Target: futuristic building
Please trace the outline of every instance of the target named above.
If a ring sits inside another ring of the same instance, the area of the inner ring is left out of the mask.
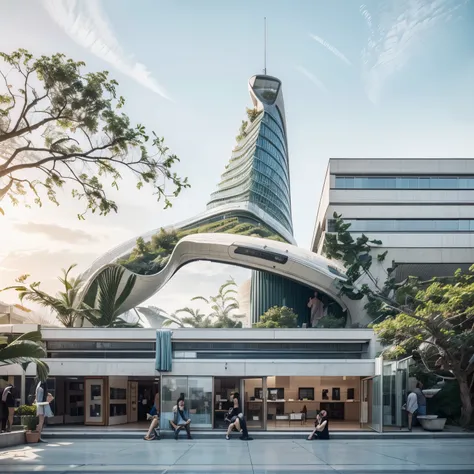
[[[100,274],[100,269],[111,263],[120,263],[133,273],[148,276],[169,273],[169,264],[176,259],[170,255],[181,238],[194,234],[211,233],[225,233],[264,238],[294,244],[291,204],[289,160],[285,113],[281,80],[267,75],[257,75],[250,78],[248,86],[253,107],[247,109],[248,120],[242,121],[236,144],[216,190],[211,196],[206,211],[190,219],[172,226],[164,226],[140,236],[145,244],[158,233],[171,232],[173,243],[167,247],[168,253],[145,256],[134,253],[136,238],[119,246],[97,260],[83,277],[87,278]],[[306,304],[309,297],[313,295],[315,287],[311,282],[289,277],[277,272],[259,271],[259,265],[246,265],[255,269],[252,273],[250,296],[250,319],[252,323],[257,322],[262,314],[273,305],[292,307],[299,316],[299,325],[304,325],[309,315]],[[143,298],[132,298],[134,305],[139,304],[159,289],[151,282],[151,287],[143,293]],[[323,289],[323,297],[333,301],[335,292],[330,295]],[[206,254],[193,260],[207,260]]]

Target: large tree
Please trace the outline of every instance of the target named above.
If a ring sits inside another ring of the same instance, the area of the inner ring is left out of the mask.
[[[174,154],[170,154],[162,139],[154,132],[148,133],[142,124],[132,125],[128,116],[121,111],[126,100],[117,94],[117,82],[109,77],[108,72],[85,72],[85,63],[66,58],[63,54],[35,57],[23,48],[10,54],[0,53],[0,101],[0,200],[6,196],[16,205],[20,199],[28,205],[28,197],[33,197],[34,202],[41,206],[44,196],[58,205],[58,189],[69,183],[73,197],[85,201],[84,211],[78,215],[81,219],[88,210],[105,215],[112,210],[117,212],[117,205],[106,193],[107,186],[118,188],[118,183],[124,173],[135,175],[138,189],[147,184],[151,186],[158,199],[164,198],[166,208],[171,205],[169,197],[178,195],[182,189],[189,186],[186,178],[182,179],[172,172],[172,166],[178,159]]]
[[[383,243],[377,240],[370,240],[365,234],[354,239],[349,230],[350,224],[344,223],[341,215],[334,214],[336,232],[326,235],[324,250],[328,257],[340,260],[346,265],[348,279],[341,287],[341,292],[348,297],[356,299],[367,297],[365,306],[369,313],[377,322],[373,327],[383,343],[393,347],[385,354],[395,357],[411,355],[417,358],[426,370],[435,373],[438,378],[455,379],[459,385],[462,404],[461,423],[465,426],[471,422],[473,411],[474,360],[474,265],[465,275],[459,270],[450,278],[435,278],[429,281],[421,281],[415,277],[410,277],[405,282],[396,283],[394,276],[394,266],[387,269],[387,277],[383,282],[379,281],[371,270],[373,259],[371,251]],[[377,254],[377,261],[383,262],[388,252]],[[365,279],[369,283],[361,283]]]

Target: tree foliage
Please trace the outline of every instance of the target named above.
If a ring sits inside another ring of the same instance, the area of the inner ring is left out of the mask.
[[[21,200],[28,206],[28,197],[33,197],[34,203],[41,206],[44,196],[59,205],[57,191],[69,182],[73,197],[85,202],[85,211],[77,216],[82,219],[87,211],[99,212],[102,216],[117,210],[117,205],[106,193],[107,184],[117,189],[123,173],[135,175],[138,189],[146,184],[152,187],[158,199],[164,199],[165,207],[171,206],[170,198],[189,186],[187,178],[182,179],[171,170],[179,158],[170,153],[163,140],[154,132],[148,133],[142,124],[132,125],[128,116],[121,111],[126,100],[117,94],[118,83],[109,77],[108,71],[84,73],[85,63],[66,58],[63,54],[35,57],[23,48],[10,54],[0,52],[0,74],[4,81],[0,88],[0,200],[7,195],[15,206]],[[172,189],[164,190],[167,183]]]
[[[275,306],[270,308],[260,317],[260,321],[252,326],[255,328],[296,328],[298,316],[294,313],[293,309],[283,306],[281,307]]]
[[[375,240],[370,240],[364,235],[354,240],[348,231],[350,224],[345,224],[341,216],[335,213],[335,234],[326,234],[325,252],[331,258],[337,258],[343,262],[347,269],[348,280],[341,287],[341,292],[348,297],[360,298],[367,295],[369,308],[378,310],[378,323],[374,325],[374,329],[383,344],[392,346],[389,354],[393,357],[412,355],[421,362],[426,371],[433,372],[441,379],[453,379],[458,382],[462,404],[461,422],[464,426],[471,422],[472,412],[474,374],[474,264],[465,275],[459,269],[452,278],[434,278],[429,281],[421,281],[415,277],[411,277],[397,285],[393,276],[393,268],[388,268],[386,281],[380,283],[371,272],[373,259],[370,253],[373,246],[380,246],[382,242]],[[377,257],[377,261],[383,261],[386,255],[386,251]],[[360,284],[363,277],[367,278],[369,283]]]
[[[25,371],[29,363],[35,363],[39,380],[46,380],[49,372],[49,368],[47,364],[40,359],[46,357],[46,351],[41,343],[42,336],[40,331],[33,331],[21,335],[15,338],[5,335],[0,335],[0,366],[5,365],[20,364]]]
[[[163,327],[168,327],[175,323],[178,327],[207,328],[211,328],[215,326],[211,318],[202,313],[199,309],[194,309],[186,307],[176,311],[173,315],[169,316],[163,324]]]
[[[57,293],[56,296],[52,296],[40,289],[40,282],[32,282],[27,287],[25,283],[29,275],[23,275],[16,280],[19,284],[14,286],[8,287],[0,291],[10,290],[12,289],[18,292],[18,295],[21,302],[25,300],[39,305],[49,309],[56,317],[61,324],[66,327],[74,327],[79,318],[85,315],[87,309],[80,300],[79,295],[80,289],[83,283],[80,277],[70,277],[70,272],[77,265],[73,264],[67,270],[63,269],[63,275],[58,278],[63,286],[63,290]]]
[[[232,277],[219,287],[218,295],[208,297],[198,296],[192,298],[192,301],[203,301],[209,306],[210,314],[204,314],[197,310],[188,307],[178,310],[172,315],[168,319],[162,326],[169,326],[174,323],[180,327],[211,328],[242,328],[242,322],[237,320],[246,316],[235,312],[239,310],[239,303],[235,296],[238,293],[236,289],[237,285]],[[182,312],[186,316],[181,316]]]

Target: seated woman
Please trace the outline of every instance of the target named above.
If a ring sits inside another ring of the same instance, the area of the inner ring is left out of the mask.
[[[225,437],[228,441],[230,439],[230,435],[233,429],[235,429],[242,434],[240,438],[242,440],[252,440],[248,434],[247,425],[240,406],[240,398],[238,393],[233,393],[233,407],[230,408],[228,413],[225,418],[229,423],[228,429]]]
[[[178,440],[179,431],[184,428],[186,430],[188,439],[192,439],[190,428],[191,419],[190,419],[184,404],[184,399],[179,397],[177,404],[176,411],[174,411],[174,419],[170,423],[175,433],[175,439]]]
[[[159,415],[155,404],[147,415],[147,420],[151,420],[150,426],[148,431],[144,438],[144,439],[148,441],[156,439],[160,440],[159,425]]]
[[[307,439],[312,441],[316,434],[317,439],[328,440],[329,438],[329,426],[327,414],[326,410],[322,410],[317,416],[315,423],[315,428]]]

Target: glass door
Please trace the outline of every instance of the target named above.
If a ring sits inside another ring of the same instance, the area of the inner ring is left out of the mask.
[[[382,432],[382,380],[380,375],[369,377],[361,380],[361,416],[360,421],[362,426],[366,425],[371,429],[377,432]]]
[[[105,378],[86,378],[84,382],[85,388],[85,425],[105,425],[106,420],[105,413],[106,403]]]

